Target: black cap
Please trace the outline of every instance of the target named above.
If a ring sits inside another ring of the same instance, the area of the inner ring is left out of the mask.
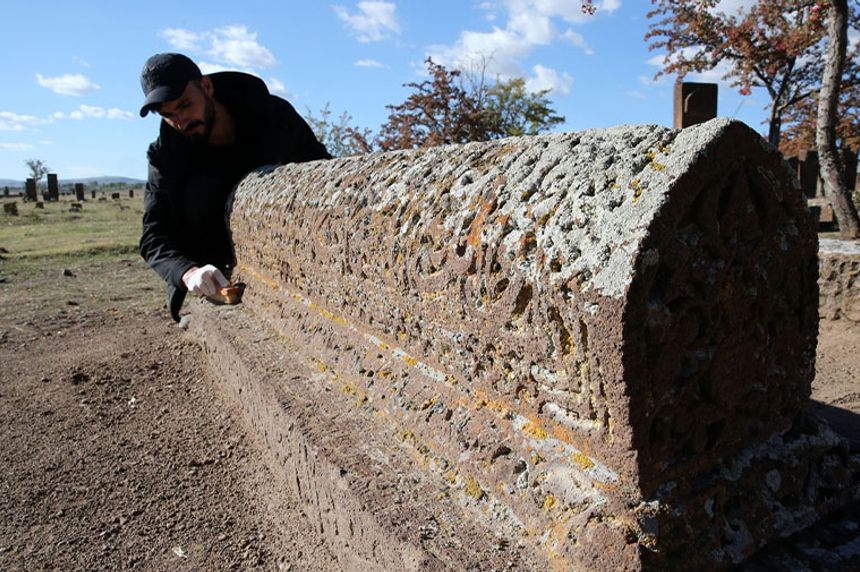
[[[203,77],[199,68],[191,59],[181,54],[173,53],[162,53],[150,57],[144,65],[140,75],[141,86],[146,99],[140,110],[140,117],[146,116],[151,109],[161,103],[174,100],[183,93],[189,81]]]

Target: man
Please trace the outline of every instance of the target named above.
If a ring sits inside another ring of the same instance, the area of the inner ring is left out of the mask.
[[[308,125],[288,102],[269,93],[263,81],[253,75],[237,72],[220,72],[203,76],[194,61],[181,54],[163,53],[148,58],[141,73],[141,85],[146,99],[139,113],[143,117],[153,110],[162,117],[159,136],[148,148],[149,171],[144,201],[143,228],[139,251],[148,264],[167,282],[169,310],[174,320],[179,321],[179,312],[187,291],[199,295],[213,295],[221,287],[227,286],[233,255],[225,215],[226,202],[231,191],[246,174],[260,166],[331,158],[326,149],[316,138]]]

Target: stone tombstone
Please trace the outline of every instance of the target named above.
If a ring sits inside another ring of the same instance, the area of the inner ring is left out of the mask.
[[[25,188],[26,200],[35,202],[38,201],[36,182],[34,178],[27,178],[25,184]]]
[[[17,206],[17,203],[13,202],[4,203],[3,208],[4,206],[4,213],[8,215],[14,216],[18,216],[19,214]]]
[[[4,187],[3,196],[6,197],[10,196],[10,190],[8,186],[6,186]]]
[[[708,83],[676,82],[674,88],[674,100],[673,127],[677,129],[703,123],[717,116],[717,102],[718,88],[717,84]]]
[[[111,194],[111,198],[114,200],[119,200],[120,198],[120,193],[116,192],[112,193]]]
[[[83,183],[75,183],[74,187],[76,200],[80,202],[85,200],[84,193],[84,187]]]
[[[819,164],[817,151],[813,150],[807,150],[799,154],[793,161],[788,162],[794,166],[796,163],[796,170],[797,176],[804,194],[808,198],[813,198],[819,195]]]
[[[686,129],[671,130],[649,124],[321,161],[250,174],[237,187],[229,221],[237,264],[232,279],[248,286],[241,305],[222,315],[220,334],[194,316],[216,370],[228,372],[254,412],[272,406],[261,423],[284,459],[290,456],[289,426],[326,427],[325,437],[310,441],[320,452],[313,467],[339,496],[352,489],[355,507],[392,506],[390,536],[402,539],[415,532],[396,523],[455,522],[465,511],[477,516],[462,529],[458,549],[495,568],[493,537],[535,552],[529,570],[723,570],[739,563],[762,545],[787,537],[859,494],[843,443],[805,413],[814,375],[818,309],[817,235],[798,183],[777,151],[745,124],[718,119]],[[258,362],[283,372],[274,357],[297,351],[309,370],[280,394],[281,377],[248,391],[257,378],[242,340],[266,336],[290,347],[273,346]],[[398,491],[401,506],[375,488],[390,456],[379,462],[357,451],[372,439],[381,444],[365,450],[409,452],[403,468],[427,484]],[[339,384],[346,403],[327,403],[320,385]],[[446,550],[442,534],[426,541],[428,559]],[[441,560],[421,569],[469,569],[465,562],[446,567]],[[393,557],[378,569],[407,569]],[[361,557],[376,559],[382,550],[367,549]],[[339,446],[359,434],[361,446]]]
[[[59,192],[58,179],[57,174],[49,173],[47,176],[48,189],[46,195],[46,200],[53,201],[59,201]]]
[[[91,191],[91,199],[96,199],[96,191],[97,190],[93,189]]]
[[[129,192],[129,198],[134,198],[134,189],[129,189],[128,194]]]

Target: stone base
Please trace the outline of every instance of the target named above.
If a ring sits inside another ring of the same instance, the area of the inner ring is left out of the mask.
[[[860,322],[860,242],[832,239],[820,239],[819,252],[819,312],[821,318],[830,320],[843,319],[853,322]]]
[[[377,570],[501,570],[632,569],[723,569],[768,552],[767,543],[778,542],[819,522],[822,517],[857,499],[860,492],[860,461],[826,425],[810,416],[801,416],[790,431],[744,451],[709,474],[687,476],[664,484],[651,499],[620,496],[605,486],[605,503],[585,505],[583,512],[546,504],[541,508],[548,527],[542,530],[528,525],[535,519],[494,489],[490,472],[471,480],[461,458],[443,467],[431,451],[447,438],[443,433],[422,441],[406,422],[379,405],[379,397],[359,379],[337,374],[311,355],[313,340],[299,334],[287,336],[269,327],[245,305],[217,307],[194,301],[191,329],[199,340],[217,377],[238,402],[266,446],[270,464],[286,489],[306,503],[306,511],[346,569]]]
[[[266,445],[268,462],[286,490],[305,503],[305,511],[346,570],[525,570],[548,570],[547,560],[511,531],[492,526],[492,512],[468,506],[477,504],[467,488],[458,499],[445,479],[427,467],[427,458],[404,431],[369,406],[366,395],[352,384],[308,359],[294,340],[287,339],[255,319],[245,306],[213,306],[194,300],[189,329],[201,343],[213,371],[244,412],[248,421]]]

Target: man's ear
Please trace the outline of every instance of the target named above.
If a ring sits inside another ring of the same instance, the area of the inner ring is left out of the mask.
[[[208,76],[203,76],[200,80],[200,85],[204,92],[207,96],[212,97],[214,93],[214,86],[210,77]]]

